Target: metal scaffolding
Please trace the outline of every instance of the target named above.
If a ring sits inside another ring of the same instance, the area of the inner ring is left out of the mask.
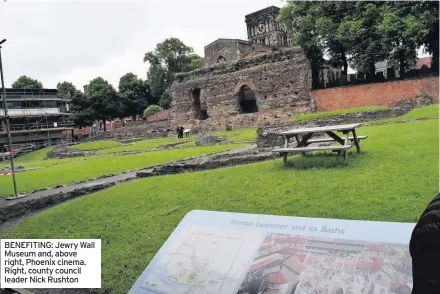
[[[20,148],[23,152],[27,152],[47,146],[55,144],[64,144],[71,143],[73,138],[72,132],[74,124],[68,111],[68,103],[70,99],[58,98],[56,90],[38,90],[8,89],[7,100],[9,110],[10,128],[14,143],[15,148]],[[0,127],[0,134],[3,132]],[[2,118],[0,115],[0,124]]]

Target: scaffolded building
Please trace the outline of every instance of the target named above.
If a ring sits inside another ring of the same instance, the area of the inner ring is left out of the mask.
[[[70,142],[72,139],[74,125],[69,110],[69,104],[71,100],[59,97],[56,89],[43,89],[39,90],[21,89],[6,89],[6,95],[12,142],[15,147],[13,149],[29,149],[34,150],[39,148],[64,142]],[[5,109],[3,103],[3,99],[0,99],[0,152],[8,152],[8,138],[6,124]]]

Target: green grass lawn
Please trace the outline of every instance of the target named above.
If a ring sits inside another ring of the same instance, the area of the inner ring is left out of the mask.
[[[367,123],[374,123],[392,121],[397,121],[408,120],[418,118],[438,118],[439,116],[439,104],[432,104],[432,105],[416,108],[401,116],[400,116],[378,120],[370,121]]]
[[[256,128],[245,128],[247,129],[242,129],[230,131],[220,131],[215,133],[216,136],[228,136],[227,141],[231,142],[242,141],[248,141],[255,140],[256,138],[257,133],[256,132]]]
[[[99,141],[95,141],[77,144],[78,145],[73,145],[73,148],[80,150],[96,150],[109,148],[119,146],[119,143],[115,142],[117,141],[109,140],[97,140]]]
[[[15,166],[23,166],[28,167],[28,165],[32,165],[33,163],[40,162],[44,162],[43,160],[46,156],[47,153],[52,150],[52,147],[46,147],[48,148],[44,148],[16,157],[14,160]],[[0,168],[9,167],[10,163],[8,159],[7,161],[0,163]]]
[[[100,150],[97,152],[100,154],[109,153],[113,153],[126,151],[143,150],[147,150],[156,148],[162,145],[170,144],[178,142],[182,140],[183,139],[178,139],[175,137],[168,137],[164,138],[161,138],[147,139],[139,141],[123,146],[111,148]],[[190,138],[184,138],[185,142]]]
[[[207,153],[215,152],[241,147],[242,145],[221,145],[162,151],[151,152],[120,156],[96,157],[81,161],[76,158],[67,158],[72,161],[61,165],[48,166],[43,169],[21,172],[16,173],[16,178],[19,192],[27,192],[31,190],[47,187],[53,187],[60,184],[66,184],[75,181],[85,180],[105,174],[114,173],[119,173],[129,170],[180,159],[188,157],[201,155]],[[13,194],[13,186],[10,177],[0,177],[0,198]]]
[[[336,116],[343,114],[358,112],[372,110],[377,110],[386,109],[386,107],[382,106],[364,106],[366,107],[361,107],[345,109],[330,111],[315,112],[311,113],[306,113],[300,114],[292,118],[292,121],[298,121],[305,120],[322,118]]]
[[[309,217],[410,222],[415,222],[426,205],[438,191],[439,165],[439,121],[428,120],[424,121],[359,128],[358,134],[370,136],[361,143],[362,154],[351,153],[347,165],[343,164],[343,159],[334,155],[325,156],[318,154],[289,157],[292,167],[283,168],[282,159],[253,164],[202,172],[156,177],[129,182],[94,194],[69,201],[30,218],[0,235],[3,238],[102,238],[102,292],[117,293],[126,293],[185,214],[194,209]],[[178,209],[168,214],[164,213],[179,205]]]

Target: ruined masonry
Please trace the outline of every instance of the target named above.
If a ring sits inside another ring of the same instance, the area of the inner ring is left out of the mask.
[[[205,47],[205,67],[192,72],[178,74],[175,81],[170,89],[173,99],[173,108],[174,112],[171,118],[172,126],[180,125],[200,131],[210,131],[259,126],[288,121],[293,116],[299,113],[312,111],[314,107],[313,97],[311,92],[312,82],[310,63],[300,48],[287,48],[290,44],[285,29],[276,22],[276,17],[279,12],[279,8],[272,6],[246,16],[248,36],[249,41],[233,39],[219,39]]]

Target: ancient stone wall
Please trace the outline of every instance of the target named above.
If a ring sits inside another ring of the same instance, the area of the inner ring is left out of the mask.
[[[266,125],[276,122],[288,121],[290,117],[298,113],[311,111],[314,106],[311,90],[312,81],[309,61],[299,48],[275,50],[268,53],[227,63],[219,64],[188,73],[177,75],[176,80],[170,88],[173,98],[173,105],[172,126],[181,125],[198,130],[224,130],[227,123],[234,128]]]

